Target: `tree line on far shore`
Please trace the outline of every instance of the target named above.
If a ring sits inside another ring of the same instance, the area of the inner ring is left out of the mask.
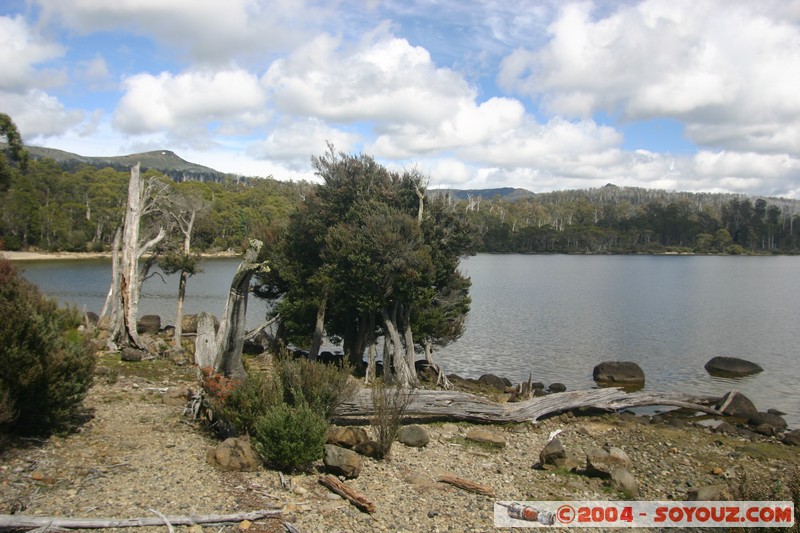
[[[500,196],[485,199],[479,195],[458,199],[452,191],[428,190],[430,196],[439,195],[456,211],[464,213],[474,229],[478,252],[503,253],[653,253],[676,252],[739,254],[800,254],[800,201],[714,193],[682,193],[607,185],[599,189],[558,191],[510,201]],[[7,143],[0,166],[0,250],[91,251],[109,250],[124,210],[129,172],[85,165],[68,171],[49,159],[27,159],[20,143]],[[244,249],[250,237],[269,243],[278,237],[315,185],[306,181],[281,181],[271,178],[230,178],[215,182],[188,181],[175,184],[155,170],[144,170],[143,179],[159,176],[182,195],[201,199],[210,206],[194,225],[192,248],[200,252]]]

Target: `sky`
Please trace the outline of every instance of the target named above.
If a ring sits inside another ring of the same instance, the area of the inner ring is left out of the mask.
[[[89,156],[108,156],[167,149],[192,162],[237,175],[315,180],[310,157],[324,154],[331,142],[337,152],[369,154],[390,169],[416,169],[426,176],[430,187],[464,189],[519,187],[535,192],[602,187],[607,184],[695,192],[726,192],[800,199],[800,0],[603,0],[578,2],[557,0],[1,0],[0,5],[0,111],[11,115],[27,144],[61,149]]]

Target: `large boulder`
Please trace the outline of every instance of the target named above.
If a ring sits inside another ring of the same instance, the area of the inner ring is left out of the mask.
[[[502,435],[489,429],[477,428],[473,428],[466,433],[465,438],[470,441],[475,442],[489,446],[501,448],[506,446],[506,440]]]
[[[593,380],[599,383],[608,384],[635,385],[644,384],[645,380],[645,374],[639,365],[635,362],[615,361],[608,361],[596,365],[593,370]]]
[[[617,447],[606,447],[604,448],[593,448],[586,452],[586,470],[587,474],[610,479],[614,470],[619,469],[629,470],[631,466],[631,460],[624,450]]]
[[[362,443],[357,444],[353,449],[357,453],[364,456],[376,459],[380,459],[382,456],[382,452],[380,446],[376,441],[372,440],[367,441]]]
[[[513,385],[510,380],[506,378],[502,378],[496,375],[492,374],[484,374],[478,378],[478,382],[482,384],[500,391],[504,391],[506,387],[509,387]]]
[[[149,334],[157,334],[161,329],[161,319],[159,315],[144,315],[138,320],[137,325],[137,332],[140,334],[148,333]]]
[[[708,361],[704,367],[709,374],[722,377],[740,377],[762,372],[763,368],[757,364],[746,360],[734,357],[717,356]]]
[[[261,462],[257,454],[253,449],[249,441],[239,438],[229,438],[224,441],[208,452],[207,459],[209,463],[223,470],[230,471],[250,471],[257,470],[260,466]]]
[[[632,474],[626,468],[616,468],[611,471],[609,482],[610,487],[623,493],[629,498],[633,498],[638,496],[638,483]]]
[[[335,475],[341,475],[347,478],[355,478],[359,476],[363,467],[363,461],[361,457],[357,452],[338,446],[327,443],[324,447],[324,452],[323,461],[328,471]]]
[[[197,322],[198,318],[196,314],[184,314],[182,317],[181,326],[183,334],[197,334]]]
[[[361,427],[345,427],[331,426],[327,433],[327,443],[351,449],[353,449],[360,444],[368,442],[370,439],[366,430]]]
[[[758,410],[752,401],[744,395],[736,390],[732,390],[724,395],[714,407],[727,415],[748,420],[758,414]]]
[[[748,424],[752,426],[759,426],[765,424],[774,428],[777,430],[785,430],[787,427],[787,423],[782,416],[765,412],[758,412],[749,418]]]
[[[96,327],[99,321],[99,318],[97,314],[89,311],[84,313],[83,319],[85,324],[89,326]]]
[[[121,350],[121,360],[127,362],[141,362],[146,354],[146,352],[135,348],[127,347],[123,347]]]
[[[422,426],[414,424],[402,427],[398,430],[397,437],[398,441],[410,447],[425,447],[429,442],[429,436],[426,430]]]
[[[796,429],[786,433],[783,436],[782,442],[785,444],[795,446],[800,446],[800,429]]]
[[[550,440],[540,452],[539,456],[541,468],[547,468],[550,466],[558,468],[564,466],[567,461],[567,454],[560,440],[556,436]]]

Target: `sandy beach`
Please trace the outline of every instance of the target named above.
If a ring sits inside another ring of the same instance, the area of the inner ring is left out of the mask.
[[[0,251],[0,258],[12,261],[27,261],[50,260],[96,259],[103,258],[111,258],[111,252],[49,252],[27,251]]]

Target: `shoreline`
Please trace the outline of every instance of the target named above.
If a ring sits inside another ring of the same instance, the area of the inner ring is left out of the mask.
[[[21,261],[71,260],[106,259],[112,258],[112,252],[54,252],[32,251],[8,251],[2,250],[0,253],[0,259],[5,259],[12,262]],[[202,258],[210,258],[227,257],[234,258],[240,255],[234,252],[213,252],[200,254]]]

